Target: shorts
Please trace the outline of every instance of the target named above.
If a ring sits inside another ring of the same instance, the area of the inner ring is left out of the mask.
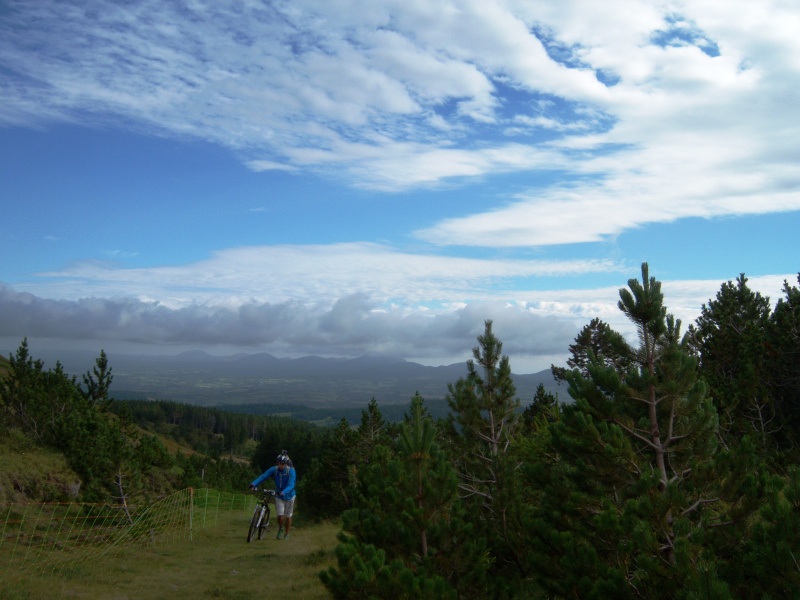
[[[293,509],[295,504],[296,496],[289,500],[284,500],[276,497],[275,500],[276,508],[276,512],[277,516],[284,516],[290,518],[293,516]]]

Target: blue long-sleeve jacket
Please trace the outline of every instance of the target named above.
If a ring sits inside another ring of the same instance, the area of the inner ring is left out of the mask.
[[[295,497],[295,491],[296,473],[294,468],[287,465],[283,472],[275,466],[271,467],[250,484],[256,487],[265,480],[271,477],[274,479],[276,491],[283,493],[283,500],[290,500]]]

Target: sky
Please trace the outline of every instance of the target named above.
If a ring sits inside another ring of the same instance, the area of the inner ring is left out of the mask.
[[[688,326],[725,282],[745,272],[751,287],[777,302],[785,281],[797,285],[800,212],[800,5],[793,1],[505,0],[366,0],[216,1],[0,0],[0,350],[7,357],[26,336],[32,350],[82,348],[113,353],[269,352],[277,356],[390,354],[432,366],[468,360],[488,318],[516,373],[536,372],[564,362],[577,331],[598,316],[626,335],[633,333],[617,307],[618,291],[647,264],[661,283],[668,309]]]

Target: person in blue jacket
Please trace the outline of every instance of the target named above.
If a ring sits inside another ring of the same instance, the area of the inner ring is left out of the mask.
[[[295,487],[296,473],[288,456],[284,452],[276,457],[276,465],[271,467],[253,481],[250,485],[251,490],[267,479],[273,478],[276,491],[275,502],[279,528],[275,539],[287,539],[291,528],[293,511],[296,498]]]

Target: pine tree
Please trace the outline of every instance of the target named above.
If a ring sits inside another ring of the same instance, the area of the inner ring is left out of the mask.
[[[40,443],[49,441],[50,434],[48,426],[51,420],[47,404],[45,384],[46,374],[42,360],[34,360],[29,351],[27,337],[21,343],[15,354],[9,357],[9,373],[0,383],[0,400],[2,401],[3,419],[7,426],[21,429],[24,433]]]
[[[800,468],[797,464],[789,465],[785,479],[773,478],[767,502],[761,510],[741,550],[727,567],[724,574],[731,583],[737,598],[797,598],[800,584]]]
[[[715,589],[723,596],[731,591],[721,575],[728,557],[735,556],[748,526],[748,519],[763,500],[767,480],[757,460],[754,446],[745,437],[737,447],[727,452],[717,445],[717,414],[698,375],[697,360],[681,341],[680,323],[666,313],[660,282],[651,277],[646,263],[642,265],[642,281],[631,279],[620,292],[619,308],[637,329],[639,345],[627,350],[628,369],[622,372],[591,354],[586,376],[576,368],[566,375],[575,404],[564,406],[561,419],[549,426],[551,441],[550,460],[527,467],[528,482],[543,489],[531,523],[534,551],[531,558],[538,567],[539,583],[554,595],[576,597],[632,597],[675,598],[692,590]]]
[[[516,389],[511,378],[511,370],[508,356],[502,355],[502,344],[492,331],[492,320],[486,320],[484,334],[478,337],[479,346],[473,349],[473,358],[467,362],[468,376],[448,385],[447,401],[452,413],[453,435],[459,451],[458,468],[462,480],[461,487],[464,494],[481,496],[484,505],[489,511],[493,510],[493,497],[492,490],[498,483],[497,465],[499,457],[507,453],[512,440],[518,428]]]
[[[390,434],[391,427],[384,420],[376,399],[373,397],[368,405],[366,409],[362,410],[361,418],[361,422],[356,431],[358,456],[356,463],[359,468],[369,462],[372,455],[378,445],[390,446],[392,443],[392,438]]]
[[[318,515],[332,517],[338,516],[356,500],[358,489],[358,465],[361,460],[358,434],[349,424],[346,418],[342,417],[336,427],[332,429],[318,456],[310,460],[307,472],[303,473],[301,483],[304,498]]]
[[[484,335],[478,336],[479,345],[473,349],[473,359],[467,362],[467,376],[448,386],[449,393],[447,399],[451,412],[448,431],[451,445],[448,450],[458,472],[460,492],[470,510],[470,516],[479,534],[486,539],[493,562],[490,578],[495,586],[491,594],[498,595],[509,594],[525,574],[522,555],[527,543],[527,534],[523,525],[523,493],[519,478],[519,461],[513,452],[513,445],[521,433],[521,421],[518,411],[519,403],[512,378],[509,357],[502,354],[502,343],[493,333],[491,320],[486,320]]]
[[[367,408],[362,411],[361,423],[358,429],[359,435],[366,440],[377,443],[384,434],[386,425],[379,408],[376,400],[373,396]]]
[[[484,585],[486,562],[482,544],[465,521],[464,509],[458,494],[458,477],[438,444],[435,424],[425,410],[421,396],[415,395],[410,410],[401,426],[394,454],[383,446],[378,446],[370,463],[359,474],[362,492],[354,507],[343,514],[343,533],[336,551],[338,565],[321,574],[323,582],[336,598],[375,597],[383,598],[442,597],[479,597]],[[387,584],[403,580],[403,586]]]
[[[109,365],[107,356],[102,349],[92,370],[83,375],[84,390],[82,390],[85,397],[94,403],[101,404],[103,408],[107,408],[108,404],[111,400],[109,393],[110,386],[113,380],[112,369]]]
[[[598,318],[594,318],[579,332],[574,341],[569,347],[570,357],[567,361],[568,369],[563,367],[551,366],[551,370],[555,379],[560,383],[566,381],[566,374],[569,369],[577,369],[586,377],[588,373],[588,367],[593,356],[608,366],[614,368],[619,372],[626,372],[628,365],[627,352],[624,351],[626,344],[621,336],[606,323]]]
[[[530,431],[534,426],[536,419],[543,418],[553,421],[557,420],[560,409],[556,397],[545,389],[544,385],[540,383],[538,386],[532,402],[523,410],[522,417],[525,432]]]
[[[797,459],[800,445],[800,289],[784,281],[783,291],[785,295],[777,303],[770,319],[768,341],[769,376],[770,392],[782,421],[783,428],[776,437],[780,442],[782,449]]]
[[[770,360],[768,349],[768,336],[770,313],[770,300],[749,289],[745,275],[741,274],[735,281],[724,283],[714,299],[703,305],[701,315],[688,333],[693,348],[699,354],[701,372],[709,387],[709,392],[720,417],[720,437],[724,444],[734,443],[744,435],[752,435],[763,452],[775,448],[772,437],[780,428],[776,407],[769,392]]]
[[[409,417],[400,429],[397,445],[398,449],[398,459],[404,461],[408,470],[407,493],[411,502],[407,502],[404,513],[405,518],[412,523],[419,536],[419,553],[423,560],[429,558],[428,531],[447,519],[456,500],[457,479],[455,473],[445,459],[436,443],[436,429],[432,420],[424,414],[422,398],[417,394],[412,400]]]

